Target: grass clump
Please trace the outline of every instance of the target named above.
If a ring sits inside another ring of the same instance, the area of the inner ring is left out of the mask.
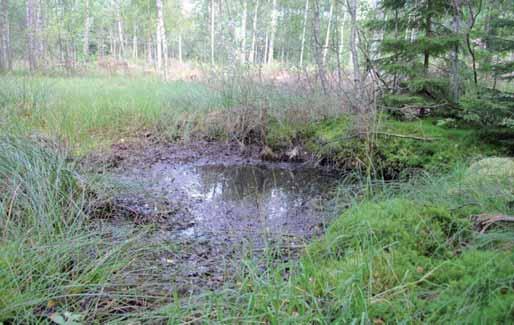
[[[66,153],[48,141],[8,136],[0,136],[0,322],[15,323],[48,323],[56,317],[85,321],[105,317],[105,302],[110,301],[118,306],[119,296],[115,290],[105,293],[119,274],[130,264],[127,255],[128,243],[109,244],[102,239],[102,235],[88,228],[86,210],[90,202],[84,180],[79,177],[73,164]]]

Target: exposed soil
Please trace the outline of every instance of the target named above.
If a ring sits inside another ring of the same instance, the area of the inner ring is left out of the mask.
[[[164,144],[148,140],[140,142],[115,144],[108,155],[98,156],[91,161],[104,168],[98,172],[107,173],[131,190],[123,191],[106,206],[99,210],[98,216],[109,215],[109,218],[98,219],[97,226],[115,240],[125,238],[142,224],[152,225],[142,240],[158,248],[154,254],[135,264],[150,266],[151,271],[131,275],[136,284],[149,281],[155,284],[153,290],[183,294],[197,292],[204,289],[215,289],[232,282],[239,261],[244,257],[258,259],[262,252],[270,247],[278,248],[274,255],[281,261],[296,257],[307,241],[323,232],[325,224],[332,214],[330,199],[337,182],[337,176],[330,171],[313,168],[306,163],[272,162],[260,160],[260,148],[250,146],[243,148],[233,143],[196,142],[189,144]]]

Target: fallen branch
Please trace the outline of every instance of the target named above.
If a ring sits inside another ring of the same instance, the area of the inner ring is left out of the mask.
[[[374,134],[387,136],[394,137],[411,139],[423,141],[434,141],[438,139],[434,138],[431,138],[421,137],[409,135],[396,134],[384,132],[374,131],[376,132],[371,132]]]
[[[470,218],[474,221],[477,228],[480,232],[482,234],[491,226],[496,223],[501,222],[514,222],[514,218],[513,216],[501,215],[497,215],[482,214],[478,215],[475,215]]]

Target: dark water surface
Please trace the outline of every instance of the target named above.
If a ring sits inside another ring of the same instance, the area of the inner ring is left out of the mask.
[[[164,164],[156,164],[146,173],[146,179],[151,185],[149,190],[173,200],[179,200],[183,205],[184,218],[189,219],[191,226],[181,233],[192,236],[205,234],[227,236],[231,238],[250,239],[261,236],[279,236],[284,235],[309,237],[315,229],[326,221],[330,194],[334,190],[337,178],[318,169],[303,167],[292,164],[240,164],[230,165],[216,164],[172,166]]]

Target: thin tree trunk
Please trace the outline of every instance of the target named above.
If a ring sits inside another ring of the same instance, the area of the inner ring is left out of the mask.
[[[27,42],[28,40],[27,48],[27,52],[29,67],[30,72],[34,72],[37,68],[37,64],[35,52],[35,44],[36,39],[35,32],[35,0],[27,0],[26,7],[26,12]]]
[[[315,0],[313,23],[314,52],[314,58],[318,67],[318,77],[320,81],[322,89],[325,94],[328,93],[326,78],[325,74],[325,70],[322,59],[322,53],[320,43],[320,16],[319,1]]]
[[[36,0],[35,17],[35,54],[39,61],[41,61],[45,58],[44,54],[43,33],[44,23],[43,10],[41,0]]]
[[[137,60],[138,58],[138,45],[137,30],[137,26],[134,22],[133,27],[133,35],[132,50],[132,54],[133,60]]]
[[[345,40],[344,35],[345,27],[345,23],[346,23],[344,11],[342,11],[342,15],[341,20],[342,18],[342,23],[340,27],[340,40],[338,52],[340,63],[343,67],[344,69],[344,58],[343,56]]]
[[[241,51],[241,55],[240,59],[242,64],[246,64],[246,40],[247,20],[247,6],[248,0],[243,0],[243,5],[242,26],[242,36],[241,34],[242,40]]]
[[[251,52],[250,50],[249,59],[252,64],[256,61],[256,37],[257,33],[258,13],[260,1],[256,0],[254,16],[253,20],[252,37]]]
[[[167,79],[168,59],[168,49],[163,14],[163,4],[162,0],[156,0],[157,14],[157,55],[158,69],[160,72],[163,68],[163,74],[165,79]]]
[[[215,10],[214,5],[215,7],[215,1],[211,0],[210,25],[210,57],[211,65],[214,65],[215,59],[214,61],[214,57],[215,51],[214,50],[215,24]]]
[[[153,64],[152,55],[152,40],[150,32],[147,36],[147,40],[146,44],[147,48],[146,49],[147,59],[147,63],[151,65]]]
[[[325,41],[323,51],[323,55],[322,59],[323,65],[325,65],[329,47],[330,38],[331,24],[333,13],[334,2],[332,0],[331,2],[329,12],[328,23]]]
[[[87,62],[89,55],[89,35],[90,23],[89,4],[89,0],[85,0],[85,9],[84,30],[83,50],[83,54]]]
[[[264,56],[262,61],[263,63],[267,63],[268,62],[269,48],[268,43],[269,45],[269,34],[267,31],[265,35],[264,46]]]
[[[182,46],[182,36],[180,32],[178,35],[178,50],[179,62],[182,63],[183,63],[183,59]]]
[[[116,16],[116,20],[118,32],[119,50],[119,59],[123,59],[125,56],[124,36],[123,27],[123,22],[121,12],[121,5],[120,0],[117,1]]]
[[[426,18],[425,27],[425,34],[428,41],[431,38],[432,34],[432,18],[431,14],[429,13]],[[424,51],[424,68],[425,74],[428,73],[429,67],[430,55],[430,51],[427,47]],[[427,2],[427,8],[430,13],[431,7],[431,3],[430,0],[428,1]]]
[[[451,53],[450,81],[451,98],[456,104],[459,100],[460,94],[459,66],[458,68],[459,60],[458,56],[459,48],[459,44],[457,41]],[[460,0],[453,0],[453,8],[452,27],[452,31],[456,37],[460,34]]]
[[[303,26],[301,43],[300,56],[300,60],[299,64],[301,68],[303,66],[304,54],[305,49],[306,31],[308,17],[309,5],[309,0],[306,0],[305,2],[304,17]]]
[[[157,17],[158,15],[156,30],[156,59],[157,69],[159,73],[161,72],[162,68],[162,37],[160,25],[160,18],[162,14],[162,0],[156,0],[157,8]]]
[[[0,0],[0,34],[1,32],[0,39],[0,70],[6,71],[11,69],[10,62],[10,34],[8,10],[9,8],[8,0]]]
[[[268,64],[272,64],[274,60],[274,53],[275,39],[277,27],[278,12],[277,5],[277,0],[272,0],[272,5],[271,22],[271,26],[269,42],[268,59]]]
[[[351,29],[349,45],[350,47],[352,60],[353,70],[353,77],[356,89],[360,88],[361,78],[359,61],[358,57],[357,40],[358,35],[357,34],[357,0],[347,0],[348,7],[350,15],[351,23]]]

